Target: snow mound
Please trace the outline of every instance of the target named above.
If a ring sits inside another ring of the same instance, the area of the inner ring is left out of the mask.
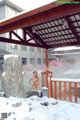
[[[78,104],[68,102],[60,101],[56,101],[56,100],[52,98],[44,97],[40,98],[36,96],[33,96],[29,98],[21,98],[9,97],[11,98],[0,97],[0,116],[3,113],[7,113],[7,119],[4,120],[79,120],[80,118],[80,105]],[[47,106],[46,106],[42,103],[48,103]],[[18,105],[19,103],[19,106],[13,106],[13,104]]]

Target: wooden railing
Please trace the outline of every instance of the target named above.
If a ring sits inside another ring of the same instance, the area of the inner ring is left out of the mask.
[[[73,102],[72,99],[73,95],[74,96],[74,100],[77,104],[78,96],[78,92],[80,81],[79,79],[74,80],[76,79],[63,79],[59,80],[61,79],[52,78],[50,79],[49,92],[49,97],[54,97],[55,99],[66,100],[67,102],[67,100],[71,102]]]

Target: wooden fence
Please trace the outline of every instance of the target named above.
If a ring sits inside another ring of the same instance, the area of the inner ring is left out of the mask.
[[[79,88],[80,80],[76,79],[78,80],[68,79],[60,79],[62,80],[58,79],[51,78],[50,80],[49,89],[49,97],[54,97],[55,99],[66,100],[66,102],[68,98],[68,101],[72,102],[72,98],[74,95],[74,101],[77,103],[79,92]]]

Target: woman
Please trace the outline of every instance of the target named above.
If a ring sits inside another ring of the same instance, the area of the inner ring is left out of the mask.
[[[33,76],[30,81],[29,81],[32,86],[33,90],[38,90],[39,82],[38,76],[36,71],[34,71],[33,74]]]

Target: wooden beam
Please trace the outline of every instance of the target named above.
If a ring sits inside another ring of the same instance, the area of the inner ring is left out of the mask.
[[[38,28],[37,32],[40,31],[50,29],[54,27],[58,27],[64,25],[62,24],[57,25],[53,26],[52,27],[52,23],[50,28],[49,26],[43,28],[41,27],[42,28]],[[43,25],[44,27],[44,24],[48,25],[46,24],[49,23],[49,21],[47,22],[41,23],[39,25]],[[32,27],[37,26],[35,27],[39,26],[37,25],[39,24],[35,25]],[[54,23],[53,19],[52,21],[50,21],[51,23],[53,21]]]
[[[29,27],[26,28],[26,29],[32,36],[33,37],[37,40],[35,41],[38,42],[38,43],[46,46],[47,47],[46,43],[35,33],[33,33],[32,29]]]
[[[39,44],[35,37],[37,36],[34,36],[32,32],[30,32],[26,31],[27,34],[29,35],[30,39],[26,41],[28,42],[32,40]],[[30,31],[31,31],[31,30],[30,29]],[[31,35],[31,33],[32,33],[32,34]]]
[[[26,29],[24,29],[26,28],[22,29],[22,34],[23,40],[27,40],[26,33]]]
[[[48,71],[49,67],[49,58],[48,53],[48,49],[46,49],[46,68]]]
[[[73,22],[70,17],[66,16],[65,18],[67,21],[69,27],[77,40],[78,41],[80,41],[80,37],[79,34],[78,34],[76,29],[73,23]]]
[[[59,35],[51,36],[50,38],[50,36],[43,38],[44,40],[52,38],[54,38],[57,37],[55,38],[59,37],[63,37],[61,36],[65,37],[63,36],[67,35],[65,36],[72,35],[72,33],[70,34]],[[64,41],[65,39],[66,38],[63,39]],[[47,41],[50,42],[51,42],[51,41]],[[55,42],[57,42],[56,40]],[[57,33],[57,32],[56,31],[56,33]],[[72,39],[72,38],[71,37],[71,39]],[[66,40],[67,40],[68,39],[66,39]],[[60,41],[60,40],[59,39],[59,41]],[[54,41],[52,41],[52,42],[53,42]]]
[[[46,48],[46,46],[37,44],[35,43],[27,43],[29,42],[22,40],[24,41],[20,41],[13,39],[8,38],[0,37],[0,42],[10,43],[15,44],[22,45],[31,46],[35,47]]]
[[[64,43],[65,39],[67,43],[67,40],[71,41],[69,40],[74,39],[76,38],[74,37],[71,38],[69,38],[67,39],[68,38],[62,39],[62,38],[59,40],[55,40],[47,41],[45,42],[50,43],[54,42],[54,43],[59,41],[63,41]]]
[[[13,33],[9,32],[9,38],[12,39],[12,34]]]
[[[67,31],[71,29],[67,28],[65,29],[59,30],[60,29],[46,33],[47,35],[50,34],[56,33],[64,31],[64,33],[66,29],[67,30]],[[40,35],[41,36],[46,34],[44,33],[42,33],[38,35]],[[77,28],[79,27],[74,27]],[[55,28],[55,27],[54,26],[54,28]],[[47,29],[46,28],[46,30],[47,30]],[[78,33],[79,33],[79,32],[78,31]]]
[[[80,11],[80,5],[78,4],[62,4],[64,5],[58,4],[55,2],[52,3],[45,6],[29,12],[25,13],[22,14],[18,16],[2,22],[0,22],[0,34],[4,34],[3,33],[11,31],[17,29],[22,28],[35,24],[46,21],[53,19],[60,18],[60,17],[68,15],[73,13],[76,12]]]
[[[14,34],[18,39],[22,41],[23,40],[18,34],[13,31],[11,31],[11,34]]]
[[[58,44],[52,45],[48,48],[51,48],[62,47],[75,46],[76,46],[80,45],[80,43],[76,41],[77,42],[66,43],[60,44],[56,45]]]

